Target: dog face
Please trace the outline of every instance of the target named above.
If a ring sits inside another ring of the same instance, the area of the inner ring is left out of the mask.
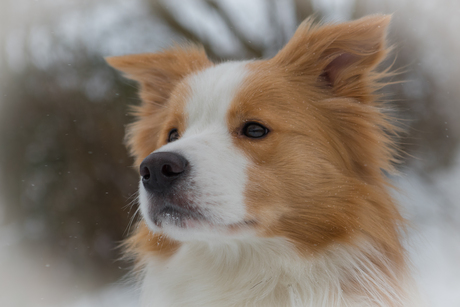
[[[392,129],[375,106],[373,93],[379,75],[372,71],[386,54],[384,38],[389,17],[375,16],[344,24],[315,27],[308,21],[302,24],[288,44],[271,60],[212,64],[200,48],[173,49],[162,53],[108,58],[109,63],[140,83],[142,104],[137,110],[138,120],[130,127],[127,138],[141,175],[139,190],[141,212],[146,223],[153,232],[160,232],[178,241],[197,240],[218,240],[237,237],[284,237],[303,249],[314,250],[333,241],[347,240],[354,230],[366,228],[373,231],[377,217],[362,196],[367,193],[365,186],[382,180],[381,170],[390,168],[391,155],[390,141],[382,129]],[[392,214],[382,209],[379,214]]]
[[[233,101],[235,93],[244,81],[246,71],[244,63],[227,63],[208,68],[185,78],[172,93],[168,108],[170,112],[160,134],[158,148],[145,159],[140,168],[141,174],[147,173],[151,176],[146,180],[145,174],[141,180],[140,189],[140,202],[142,212],[151,229],[163,231],[176,239],[193,238],[203,238],[229,232],[233,228],[243,227],[248,223],[244,197],[248,159],[245,154],[236,148],[233,140],[237,131],[229,130],[227,116],[228,110]]]

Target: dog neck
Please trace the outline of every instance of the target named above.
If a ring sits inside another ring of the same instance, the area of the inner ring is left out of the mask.
[[[401,284],[402,276],[407,274],[392,265],[377,249],[367,242],[354,247],[337,244],[330,247],[319,255],[312,255],[308,257],[298,255],[291,244],[280,238],[265,238],[267,239],[234,240],[215,242],[190,242],[183,244],[174,256],[167,260],[147,262],[143,287],[143,306],[286,306],[410,306],[408,302],[409,290],[407,285]]]

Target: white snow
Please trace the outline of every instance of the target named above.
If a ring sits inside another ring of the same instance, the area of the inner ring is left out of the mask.
[[[460,186],[460,152],[452,168],[432,175],[432,179],[426,181],[418,174],[411,173],[396,180],[397,185],[400,190],[398,197],[403,207],[403,213],[411,224],[408,240],[408,248],[414,267],[414,272],[421,291],[429,301],[429,306],[438,307],[460,307],[460,202],[459,198]]]

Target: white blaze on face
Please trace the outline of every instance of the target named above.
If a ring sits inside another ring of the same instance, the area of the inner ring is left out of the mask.
[[[246,215],[244,200],[244,193],[246,182],[246,169],[248,162],[246,156],[232,143],[232,137],[227,125],[227,112],[232,101],[243,82],[247,73],[246,63],[239,63],[228,62],[210,68],[191,76],[187,80],[190,90],[185,109],[187,126],[185,131],[181,133],[181,138],[160,148],[155,152],[175,152],[180,154],[188,160],[191,166],[191,172],[187,180],[184,191],[193,204],[205,217],[207,221],[216,226],[222,226],[243,223]],[[175,237],[179,236],[183,238],[184,232],[204,231],[205,225],[182,230],[172,225],[165,225],[162,230]],[[148,196],[141,185],[140,189],[141,209],[146,217]],[[153,229],[157,228],[151,224]]]

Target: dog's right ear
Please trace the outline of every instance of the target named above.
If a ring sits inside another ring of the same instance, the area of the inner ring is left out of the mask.
[[[181,47],[177,47],[158,53],[149,53],[130,55],[109,57],[105,58],[108,64],[114,68],[124,73],[127,78],[137,81],[140,85],[140,98],[146,103],[151,103],[160,105],[166,102],[177,83],[187,75],[203,69],[212,65],[202,47],[194,46],[189,46],[185,48]]]

